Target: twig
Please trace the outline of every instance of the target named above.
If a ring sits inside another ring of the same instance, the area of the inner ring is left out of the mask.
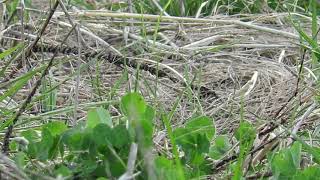
[[[5,164],[9,166],[15,171],[13,173],[6,171],[7,172],[2,171],[2,172],[8,174],[6,175],[12,176],[17,179],[20,180],[29,179],[31,178],[28,178],[26,174],[17,167],[15,163],[4,154],[1,154],[0,152],[0,164]]]
[[[58,0],[61,8],[65,14],[65,15],[67,18],[69,22],[72,26],[75,26],[76,25],[74,21],[71,17],[70,14],[69,14],[67,9],[64,4],[61,0]],[[86,47],[86,44],[82,36],[81,35],[81,34],[78,28],[75,28],[76,33],[80,35],[81,44]]]
[[[77,33],[78,49],[77,68],[76,84],[75,89],[75,102],[74,115],[74,119],[70,122],[71,126],[77,125],[76,124],[78,117],[77,111],[79,102],[79,93],[80,75],[81,57],[82,46],[87,46],[81,34],[79,26],[81,25],[77,24],[77,26],[75,29],[76,35]],[[64,12],[69,22],[72,26],[76,26],[76,25],[69,14],[64,4],[61,0],[58,0],[60,5]]]
[[[300,128],[301,126],[307,118],[313,111],[314,110],[317,108],[318,104],[317,102],[314,102],[307,110],[303,115],[297,122],[295,125],[292,130],[292,134],[296,134]]]
[[[36,38],[26,49],[25,54],[25,58],[27,58],[31,55],[32,51],[32,50],[36,45],[42,36],[50,21],[53,16],[54,12],[55,12],[57,7],[59,3],[59,1],[57,0],[54,5],[52,9],[51,9],[49,14],[46,20],[41,29]],[[13,77],[16,72],[14,69],[10,74],[8,74],[10,75],[1,82],[5,82],[9,80]],[[21,69],[23,65],[22,61],[19,61],[19,63],[16,68],[19,69]],[[22,53],[20,53],[16,56],[15,60],[20,59],[22,55]]]
[[[256,25],[252,23],[248,22],[244,22],[236,20],[219,20],[200,18],[179,17],[169,16],[164,16],[145,14],[142,16],[141,14],[129,13],[118,13],[103,11],[82,11],[80,12],[70,13],[70,15],[78,16],[91,17],[97,16],[102,17],[125,18],[129,18],[140,19],[142,18],[150,20],[155,20],[157,21],[160,17],[161,21],[168,21],[187,22],[191,22],[206,23],[210,24],[214,23],[219,24],[232,24],[241,26],[246,27],[251,29],[255,29],[261,31],[279,35],[285,37],[292,39],[299,40],[301,40],[299,36],[295,34],[266,27]]]
[[[270,171],[266,172],[261,172],[260,174],[260,172],[256,174],[251,176],[247,176],[246,179],[255,179],[253,180],[259,179],[263,179],[269,177],[273,176],[272,175],[272,172]]]
[[[112,51],[119,56],[120,56],[124,57],[121,52],[120,52],[108,43],[96,35],[91,32],[88,31],[82,28],[79,28],[80,32],[83,33],[96,40],[100,43],[107,49],[109,48]],[[67,27],[71,27],[73,26],[69,24],[61,21],[57,21],[57,25],[58,24],[61,26]]]
[[[154,42],[153,40],[147,39],[140,36],[132,33],[128,33],[128,37],[129,37],[136,40],[144,42],[146,42],[151,45],[154,45],[160,48],[168,50],[172,50],[172,47],[158,42]],[[114,29],[115,28],[110,28],[107,30],[113,33],[121,34],[124,33],[120,30]]]
[[[75,94],[75,103],[74,114],[74,118],[72,122],[71,120],[71,124],[72,126],[76,125],[78,117],[77,108],[78,110],[79,100],[79,90],[80,80],[81,62],[81,50],[82,52],[81,37],[82,37],[79,29],[80,29],[78,25],[76,28],[77,29],[77,33],[78,49],[77,67],[76,79]]]
[[[158,35],[168,43],[175,49],[173,50],[178,50],[179,48],[177,45],[164,34],[161,32],[159,32]]]
[[[212,43],[216,41],[218,41],[224,38],[231,37],[233,36],[227,35],[216,35],[214,36],[206,37],[206,38],[193,42],[182,47],[183,48],[198,48],[202,46],[207,46]]]
[[[152,2],[160,11],[161,13],[162,11],[165,16],[170,16],[159,4],[156,0],[152,0]]]
[[[16,123],[21,115],[25,110],[30,102],[31,102],[32,97],[34,96],[37,90],[41,84],[42,79],[44,78],[53,64],[53,60],[54,60],[58,53],[58,50],[52,57],[49,62],[46,68],[42,73],[40,77],[35,83],[35,84],[25,100],[22,104],[20,108],[13,118],[11,120],[7,120],[2,126],[9,126],[5,134],[4,140],[3,141],[2,152],[5,154],[7,154],[9,149],[10,138],[13,130],[13,128]],[[60,47],[63,45],[68,38],[75,27],[72,27],[72,28],[67,35],[63,41],[61,42]]]
[[[135,163],[137,157],[138,145],[136,143],[132,143],[130,148],[129,159],[128,157],[127,167],[127,171],[118,179],[120,180],[124,180],[131,179],[133,175]]]
[[[215,165],[213,169],[216,170],[217,170],[222,167],[226,164],[238,158],[239,153],[236,154],[231,156],[227,158],[222,160]],[[282,133],[279,133],[278,135],[273,138],[272,138],[264,143],[251,150],[248,154],[253,154],[257,152],[263,148],[267,145],[275,141]]]

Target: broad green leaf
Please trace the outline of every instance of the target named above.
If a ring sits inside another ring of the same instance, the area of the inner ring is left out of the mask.
[[[272,171],[275,177],[283,177],[281,178],[287,177],[291,177],[296,174],[296,169],[290,156],[290,151],[289,153],[287,149],[286,151],[282,151],[282,152],[278,154],[273,158],[271,163]]]
[[[110,115],[108,111],[101,107],[94,109],[90,109],[87,116],[87,127],[92,128],[93,128],[97,125],[101,123],[107,124],[108,126],[113,127],[113,124]]]
[[[67,127],[64,122],[55,121],[44,125],[43,128],[43,129],[47,128],[50,132],[52,136],[56,136],[61,134],[68,129],[67,128]]]
[[[118,177],[125,173],[126,169],[126,165],[121,163],[119,159],[113,158],[111,161],[109,158],[109,163],[111,164],[110,169],[111,172],[113,176]]]
[[[153,122],[153,121],[155,117],[155,112],[153,108],[151,106],[148,105],[147,104],[146,109],[143,115],[143,119],[147,120],[148,121]]]
[[[59,147],[61,147],[59,143],[60,141],[61,134],[67,130],[67,126],[62,122],[54,121],[56,122],[51,122],[47,124],[45,124],[42,128],[42,138],[41,142],[37,143],[38,147],[38,153],[40,154],[39,158],[42,160],[51,159],[55,157],[58,153]]]
[[[185,127],[178,128],[173,131],[173,135],[175,139],[177,144],[181,146],[183,151],[185,152],[185,158],[187,162],[192,163],[192,164],[197,166],[201,164],[204,160],[204,153],[208,153],[211,139],[214,136],[215,130],[213,123],[213,120],[209,118],[204,116],[199,116],[201,117],[194,118],[187,122],[185,126]]]
[[[88,156],[92,157],[90,158],[95,158],[97,155],[97,146],[94,139],[95,139],[95,137],[93,133],[93,129],[89,128],[86,128],[83,132],[83,136],[81,144],[82,144],[81,148],[84,150],[89,150]]]
[[[61,139],[64,144],[71,150],[81,150],[82,148],[82,142],[84,135],[83,130],[80,128],[73,128],[64,132]]]
[[[104,124],[98,124],[93,130],[93,134],[94,140],[98,146],[104,146],[111,145],[112,143],[117,137],[112,136],[112,130],[108,125]]]
[[[55,175],[58,176],[60,175],[64,177],[70,176],[72,175],[72,171],[70,169],[63,165],[59,165],[58,168],[57,166],[54,172]]]
[[[153,126],[153,121],[155,114],[155,113],[152,107],[148,106],[141,95],[137,93],[128,93],[128,94],[124,96],[121,100],[121,107],[122,111],[129,121],[134,130],[134,133],[131,128],[131,130],[130,134],[135,134],[134,137],[137,138],[139,145],[140,145],[145,148],[150,147],[152,144]]]
[[[210,140],[212,139],[215,133],[215,128],[213,122],[214,121],[210,118],[205,116],[201,116],[192,119],[187,122],[184,128],[177,128],[174,132],[174,136],[176,140],[183,139],[184,137],[185,136],[201,134],[204,135]]]
[[[37,131],[31,129],[21,132],[21,136],[22,136],[28,140],[30,142],[35,142],[40,140],[40,137],[38,133],[37,132]]]
[[[271,159],[271,167],[274,177],[279,178],[291,178],[296,175],[297,172],[300,167],[300,162],[301,156],[300,151],[301,153],[301,144],[297,142],[295,142],[290,148],[284,149],[276,153]]]
[[[116,126],[116,127],[112,129],[112,137],[117,137],[115,138],[110,139],[112,140],[112,145],[117,148],[120,148],[126,145],[129,145],[131,141],[128,130],[127,130],[125,126],[121,125],[120,125]]]
[[[191,138],[189,139],[190,143],[188,144],[184,144],[180,145],[182,146],[185,153],[185,158],[187,162],[193,164],[191,165],[199,166],[204,162],[205,154],[209,152],[210,142],[205,135],[197,135],[196,138]]]
[[[61,141],[61,137],[62,136],[58,135],[54,137],[53,138],[53,144],[49,150],[48,155],[48,159],[52,160],[53,159],[58,155],[59,149],[60,148],[62,143]]]
[[[98,163],[95,160],[91,159],[84,158],[80,159],[83,161],[80,162],[81,166],[78,166],[77,169],[80,173],[81,174],[84,176],[90,176],[90,174],[94,172],[94,170],[98,167]],[[89,178],[85,178],[83,179],[87,179]]]
[[[143,116],[139,122],[139,124],[136,128],[136,135],[137,133],[140,137],[139,143],[143,145],[143,147],[151,147],[153,143],[152,139],[153,135],[153,121],[155,113],[152,107],[148,106],[147,106],[146,110]]]
[[[40,141],[40,137],[38,133],[34,130],[30,130],[32,129],[25,131],[21,132],[21,135],[29,141],[29,142],[26,153],[27,153],[27,155],[33,158],[35,158],[37,154],[38,150],[37,149],[37,142]]]
[[[215,140],[215,141],[214,145],[211,146],[209,152],[209,156],[214,159],[219,159],[231,148],[231,144],[229,143],[228,138],[227,136],[217,136]]]
[[[181,179],[177,176],[176,169],[174,162],[174,161],[168,159],[162,156],[160,156],[156,158],[155,161],[156,174],[158,179],[175,180],[179,180]]]
[[[136,93],[129,93],[121,98],[121,109],[125,116],[129,117],[128,118],[131,123],[135,124],[135,121],[139,121],[143,117],[145,112],[147,108],[147,106],[143,98],[140,94]]]
[[[54,144],[54,138],[50,132],[47,128],[44,128],[42,131],[42,137],[41,141],[37,143],[37,157],[40,161],[44,161],[48,159],[49,157],[49,151],[52,147]]]

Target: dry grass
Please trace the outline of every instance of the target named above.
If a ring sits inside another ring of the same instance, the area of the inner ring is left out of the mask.
[[[164,72],[158,79],[153,71],[140,70],[138,83],[140,92],[155,106],[162,106],[169,112],[173,107],[176,99],[184,92],[183,98],[179,101],[172,122],[173,126],[180,125],[193,115],[201,112],[214,118],[218,129],[218,133],[231,133],[237,126],[240,118],[241,96],[246,93],[243,99],[246,119],[259,126],[272,121],[286,121],[289,125],[294,112],[299,112],[312,103],[312,98],[316,93],[312,90],[314,79],[306,70],[303,79],[297,88],[298,69],[302,54],[298,37],[288,18],[288,14],[274,14],[230,16],[219,16],[207,18],[207,23],[194,19],[179,22],[175,19],[161,22],[157,29],[157,21],[153,19],[146,20],[92,15],[84,17],[70,11],[71,17],[73,21],[80,24],[83,38],[85,42],[82,46],[82,54],[96,51],[101,54],[116,53],[107,46],[108,44],[132,61],[150,67],[158,68]],[[89,67],[81,71],[79,85],[78,104],[108,100],[118,100],[127,90],[135,88],[137,68],[133,66],[126,66],[120,62],[124,58],[117,58],[112,64],[106,57],[83,55],[80,60],[82,65],[89,63]],[[54,84],[61,83],[56,89],[57,93],[57,109],[75,104],[75,88],[77,84],[76,76],[70,76],[77,71],[77,52],[61,52],[57,60],[62,62],[53,67],[48,76]],[[31,69],[38,67],[50,56],[49,47],[53,47],[60,42],[71,26],[63,12],[59,9],[38,45],[39,47],[28,60],[25,66],[13,75],[17,77]],[[31,20],[25,25],[26,39],[31,40],[36,36],[38,27],[45,15],[40,11],[30,10]],[[18,23],[7,28],[2,36],[4,48],[11,47],[21,39],[20,24]],[[30,110],[24,114],[22,120],[40,116],[44,113],[40,104],[36,102]],[[24,99],[28,90],[36,80],[31,80],[28,85],[19,91],[12,99],[19,104]],[[73,117],[72,112],[54,114],[50,118],[54,119],[71,120]],[[77,38],[74,33],[66,45],[77,50]],[[83,120],[86,114],[86,106],[79,106],[78,113],[78,121]],[[254,27],[233,23],[244,19],[253,23]],[[313,114],[307,125],[319,123],[316,118],[318,114]],[[310,26],[310,21],[300,18],[301,26],[306,28]],[[116,119],[120,115],[116,108],[110,105],[110,110]],[[125,68],[129,74],[127,80],[119,81],[124,75]],[[310,66],[310,56],[306,54],[306,67]],[[222,23],[209,22],[210,19],[222,21]],[[192,91],[186,90],[186,83],[190,85]],[[160,32],[157,37],[154,42],[154,32]],[[162,130],[160,121],[158,121],[158,131]],[[110,92],[114,90],[115,95],[110,98]],[[94,84],[98,78],[98,88]],[[264,27],[275,31],[266,31]],[[291,37],[283,35],[288,32]],[[157,140],[162,137],[160,132]],[[119,87],[113,89],[117,83]],[[47,48],[40,50],[42,46]],[[0,61],[2,67],[4,61]],[[12,65],[11,70],[16,68]]]

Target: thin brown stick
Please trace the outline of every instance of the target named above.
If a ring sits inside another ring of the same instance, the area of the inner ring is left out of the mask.
[[[59,5],[59,1],[57,0],[54,5],[52,9],[51,9],[49,14],[46,20],[37,36],[35,40],[26,48],[25,53],[25,57],[26,59],[31,55],[32,51],[32,50],[36,45],[40,39],[43,35],[43,34],[47,27],[50,21],[53,16],[53,15],[56,10],[58,5]],[[1,82],[5,82],[9,80],[13,77],[17,70],[14,70],[9,74],[10,75]],[[23,64],[22,61],[19,61],[19,63],[16,68],[18,69],[18,70],[22,68]],[[23,53],[19,53],[21,54],[17,55],[15,59],[21,59]]]
[[[260,172],[254,175],[248,176],[245,178],[249,180],[251,179],[255,179],[253,180],[257,179],[261,179],[265,178],[270,177],[272,176],[272,172],[270,171],[266,171],[268,172]]]
[[[46,76],[53,64],[53,62],[58,53],[58,51],[54,53],[54,54],[50,60],[46,68],[42,73],[39,79],[37,80],[32,89],[25,100],[22,104],[19,110],[12,119],[12,121],[7,130],[3,141],[2,152],[5,154],[7,154],[9,149],[10,138],[13,130],[13,128],[16,123],[23,112],[24,112],[28,105],[31,101],[32,98],[35,94],[37,90],[41,84],[42,79]],[[68,38],[75,27],[72,27],[72,28],[69,32],[65,38],[61,43],[59,47],[63,47],[62,46]]]

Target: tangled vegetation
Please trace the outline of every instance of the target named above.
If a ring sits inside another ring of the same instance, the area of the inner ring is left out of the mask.
[[[0,2],[0,121],[1,152],[0,157],[0,179],[117,179],[121,180],[132,179],[280,179],[317,179],[320,175],[320,158],[319,83],[320,73],[319,68],[320,50],[318,42],[320,3],[316,0],[119,0],[6,0]]]

